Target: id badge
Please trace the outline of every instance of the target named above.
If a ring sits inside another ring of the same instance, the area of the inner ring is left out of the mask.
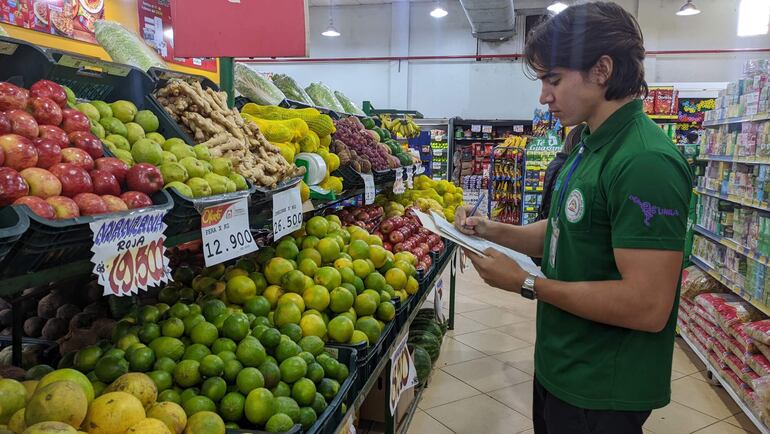
[[[555,263],[558,247],[559,229],[557,219],[551,219],[552,228],[549,249],[549,264],[551,268],[555,268]]]

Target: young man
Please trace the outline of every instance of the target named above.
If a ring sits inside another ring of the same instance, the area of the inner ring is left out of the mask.
[[[478,235],[534,257],[542,257],[544,278],[534,278],[505,256],[491,249],[482,257],[466,251],[482,278],[491,285],[538,300],[533,417],[537,434],[597,433],[608,434],[640,433],[651,411],[670,402],[670,378],[679,284],[691,182],[691,169],[668,137],[644,114],[640,97],[647,91],[643,68],[644,51],[642,34],[635,18],[614,3],[598,2],[573,6],[543,23],[530,36],[525,52],[527,63],[542,82],[540,102],[559,115],[564,125],[588,124],[578,148],[571,154],[557,180],[548,220],[523,227],[501,224],[475,217],[466,218],[467,209],[458,209],[456,225],[466,233]]]

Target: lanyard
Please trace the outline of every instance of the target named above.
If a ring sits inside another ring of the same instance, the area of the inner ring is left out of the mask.
[[[557,187],[560,189],[556,212],[554,215],[554,222],[558,220],[564,204],[565,197],[565,193],[567,189],[572,176],[583,158],[585,147],[582,142],[579,144],[580,148],[578,154],[569,169],[561,184]]]

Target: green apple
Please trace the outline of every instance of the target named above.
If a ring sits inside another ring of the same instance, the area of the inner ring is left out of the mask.
[[[167,183],[176,181],[181,182],[185,182],[189,177],[187,170],[180,164],[176,162],[167,162],[160,165],[159,168],[163,177],[165,183]]]
[[[135,162],[140,163],[149,163],[157,166],[161,164],[163,160],[163,151],[160,145],[154,141],[146,138],[139,140],[133,144],[131,151],[132,156]]]
[[[174,188],[180,195],[188,197],[194,197],[192,189],[186,184],[182,182],[177,181],[173,181],[166,184],[164,188],[169,189]]]
[[[209,196],[213,193],[211,187],[205,179],[198,177],[191,177],[185,184],[191,189],[192,193],[195,198]]]

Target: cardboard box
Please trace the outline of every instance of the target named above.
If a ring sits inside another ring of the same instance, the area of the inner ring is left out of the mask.
[[[366,399],[360,408],[359,417],[362,420],[367,420],[381,423],[385,423],[386,412],[390,412],[386,394],[386,383],[390,378],[390,372],[383,372],[370,391]],[[394,421],[396,427],[400,426],[410,406],[415,398],[415,387],[408,389],[402,393],[396,408]],[[375,431],[368,431],[374,433]]]

